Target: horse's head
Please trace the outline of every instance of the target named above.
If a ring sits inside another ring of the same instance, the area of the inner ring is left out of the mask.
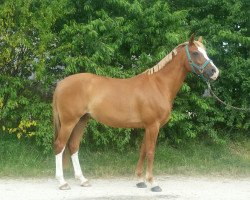
[[[188,70],[193,72],[207,81],[210,80],[216,80],[219,74],[219,70],[209,58],[207,55],[204,45],[202,43],[202,37],[199,37],[198,41],[194,41],[194,33],[189,40],[188,44],[186,44],[185,49],[185,50],[187,57],[187,62],[188,64],[186,65]]]

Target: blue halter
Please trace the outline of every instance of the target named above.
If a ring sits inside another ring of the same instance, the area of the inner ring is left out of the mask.
[[[194,73],[206,81],[208,81],[208,80],[203,74],[204,69],[208,66],[207,65],[213,60],[209,60],[211,59],[205,61],[202,66],[199,65],[195,63],[194,62],[191,58],[190,51],[189,53],[188,45],[186,45],[185,48],[188,60],[189,63],[193,73]],[[198,71],[199,73],[196,72]]]

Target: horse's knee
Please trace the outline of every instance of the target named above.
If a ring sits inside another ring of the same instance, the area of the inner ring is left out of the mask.
[[[147,160],[150,161],[154,159],[154,152],[153,151],[149,151],[148,153],[147,151]]]

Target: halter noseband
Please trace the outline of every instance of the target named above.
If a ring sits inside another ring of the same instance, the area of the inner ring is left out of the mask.
[[[199,65],[195,63],[194,62],[191,58],[190,51],[189,53],[188,45],[186,45],[185,48],[188,60],[189,63],[192,70],[192,72],[193,72],[200,77],[206,81],[207,81],[207,79],[203,74],[204,69],[207,67],[207,66],[212,60],[209,59],[204,62],[202,66]],[[198,70],[199,73],[198,74],[196,70]]]

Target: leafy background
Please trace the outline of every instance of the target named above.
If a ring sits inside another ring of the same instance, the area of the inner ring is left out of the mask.
[[[209,55],[220,70],[220,78],[211,85],[215,91],[222,99],[231,104],[242,107],[250,107],[250,64],[249,53],[250,43],[249,0],[243,0],[170,0],[166,1],[160,0],[60,0],[0,0],[0,134],[13,140],[30,140],[42,148],[45,153],[51,151],[53,136],[51,105],[53,91],[57,81],[71,74],[82,72],[88,72],[113,77],[123,78],[130,77],[142,72],[159,61],[178,44],[188,40],[190,34],[202,35]],[[225,143],[229,140],[237,140],[250,137],[250,128],[249,113],[229,110],[211,98],[202,96],[207,86],[191,73],[187,78],[177,97],[170,122],[161,131],[158,141],[175,145],[184,143],[191,140],[204,140],[215,143]],[[140,140],[142,130],[124,129],[115,129],[99,124],[92,119],[87,127],[86,136],[83,142],[85,146],[97,148],[108,148],[112,147],[122,151]]]

